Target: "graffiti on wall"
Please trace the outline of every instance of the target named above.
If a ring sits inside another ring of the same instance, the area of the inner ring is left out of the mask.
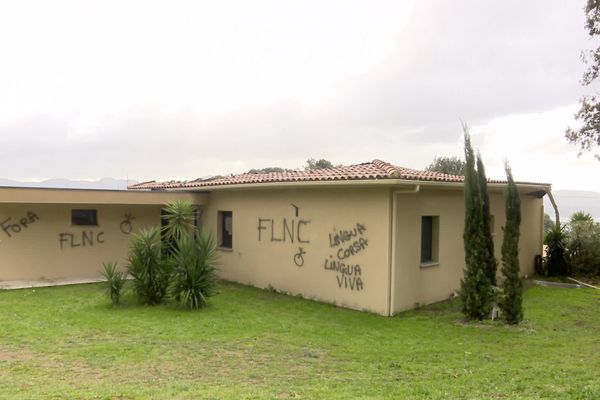
[[[60,246],[61,251],[66,248],[91,247],[95,246],[97,244],[101,244],[105,243],[104,234],[103,230],[99,232],[89,231],[83,231],[80,233],[75,234],[73,233],[58,233],[58,239]]]
[[[365,225],[357,223],[350,229],[336,230],[329,234],[329,246],[332,252],[324,262],[324,269],[336,272],[336,281],[339,288],[355,291],[360,291],[364,289],[364,282],[362,278],[362,269],[360,265],[353,261],[353,257],[358,254],[362,253],[368,248],[369,242],[365,235],[366,229]]]
[[[124,216],[124,220],[121,222],[119,227],[122,233],[129,235],[132,231],[133,227],[132,222],[135,218],[136,217],[133,217],[132,213],[126,213]]]
[[[304,257],[303,257],[306,252],[302,247],[299,247],[298,251],[295,255],[294,253],[293,259],[296,266],[301,267],[304,265]]]
[[[29,210],[25,216],[14,220],[11,216],[0,222],[0,227],[9,238],[10,238],[26,229],[32,224],[39,220],[39,218],[37,214]]]
[[[258,218],[258,241],[269,240],[272,242],[289,242],[293,244],[294,242],[303,243],[310,243],[304,234],[306,227],[311,221],[299,219],[294,219],[288,220],[286,217],[280,220],[276,220],[272,218]]]
[[[258,236],[258,242],[264,241],[295,244],[306,244],[310,243],[307,232],[311,222],[310,220],[300,218],[300,207],[292,203],[293,212],[293,216],[289,218],[285,217],[280,219],[272,218],[258,218],[257,224]],[[304,256],[306,252],[303,247],[298,247],[297,252],[292,255],[292,260],[296,266],[301,267],[304,265]]]

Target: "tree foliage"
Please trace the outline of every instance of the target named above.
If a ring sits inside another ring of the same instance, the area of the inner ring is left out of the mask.
[[[600,98],[596,95],[585,95],[580,100],[580,109],[575,115],[576,119],[582,124],[577,128],[568,128],[566,132],[566,138],[573,144],[579,145],[580,151],[589,151],[600,145]],[[600,47],[582,53],[582,57],[588,68],[584,73],[581,82],[585,86],[591,86],[597,79],[600,75]],[[585,26],[591,38],[597,38],[600,34],[600,0],[587,0],[585,9],[586,17]],[[598,154],[595,157],[600,158]]]
[[[278,167],[265,167],[267,168],[256,169],[252,169],[247,172],[247,173],[252,174],[258,174],[273,173],[292,172],[296,171],[294,169],[290,169]]]
[[[117,305],[120,303],[121,293],[125,285],[127,277],[127,273],[119,270],[116,262],[109,262],[103,263],[103,268],[101,271],[101,275],[106,279],[107,287],[107,292],[110,298],[113,305]]]
[[[546,274],[549,276],[566,276],[570,274],[570,267],[567,258],[567,236],[564,225],[560,224],[555,224],[552,230],[545,233],[544,239],[544,243],[547,247],[546,252],[546,256],[544,261]]]
[[[434,157],[434,160],[426,167],[426,171],[436,172],[453,175],[464,176],[465,172],[466,163],[462,160],[455,156],[451,157],[442,156],[444,157]]]
[[[306,163],[305,170],[307,171],[320,169],[333,168],[333,164],[329,161],[325,159],[321,159],[317,160],[313,158],[309,158]]]
[[[578,211],[572,215],[568,225],[566,234],[567,238],[567,256],[568,262],[573,273],[587,275],[596,275],[600,274],[600,224],[596,223],[591,215],[582,211]]]
[[[206,232],[200,230],[192,234],[178,239],[176,248],[172,256],[174,268],[172,277],[171,290],[172,295],[183,307],[191,309],[197,309],[206,306],[209,297],[213,296],[216,292],[216,261],[217,257],[216,248],[212,235]]]
[[[506,222],[503,229],[504,235],[502,246],[502,266],[501,270],[504,277],[503,286],[504,297],[500,303],[504,319],[510,324],[517,324],[523,319],[522,300],[522,284],[519,274],[520,270],[519,259],[519,243],[521,216],[520,197],[508,163],[506,163],[505,167],[508,183],[508,187],[506,197]]]
[[[147,304],[160,304],[168,293],[183,306],[192,309],[200,308],[206,305],[208,298],[216,293],[216,248],[212,235],[198,229],[195,223],[196,213],[195,206],[189,201],[177,200],[166,205],[162,229],[158,226],[148,230],[143,230],[131,236],[129,258],[128,273],[133,278],[132,283],[134,291],[140,301]]]
[[[552,229],[554,228],[555,223],[552,219],[549,214],[544,213],[544,233],[546,233]]]
[[[481,197],[481,219],[483,235],[487,252],[490,256],[485,261],[484,267],[491,284],[495,286],[496,282],[497,262],[494,256],[494,244],[491,232],[492,226],[491,227],[490,204],[489,195],[487,185],[487,180],[484,166],[480,153],[477,156],[477,175],[479,182],[479,190]]]
[[[158,304],[162,302],[167,292],[167,288],[169,283],[170,266],[164,262],[161,242],[160,231],[159,227],[155,227],[150,229],[141,231],[135,234],[131,235],[127,270],[132,279],[133,289],[140,301],[146,304]]]
[[[465,224],[463,237],[464,241],[466,267],[461,282],[461,293],[463,312],[468,318],[481,320],[489,316],[494,300],[494,293],[490,276],[490,265],[496,265],[493,253],[490,253],[488,238],[492,233],[485,228],[490,226],[490,216],[485,214],[484,197],[488,195],[483,193],[487,186],[482,186],[481,182],[485,179],[485,171],[476,169],[476,164],[483,165],[480,158],[476,159],[471,143],[470,134],[465,126],[464,138],[465,144],[465,158],[466,162],[464,186],[465,212]]]

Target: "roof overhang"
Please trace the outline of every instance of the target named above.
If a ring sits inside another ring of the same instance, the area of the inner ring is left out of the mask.
[[[23,204],[96,204],[100,205],[104,204],[127,205],[163,205],[168,202],[176,200],[188,200],[197,205],[206,205],[208,202],[208,195],[201,193],[188,191],[184,192],[176,191],[141,191],[76,189],[33,188],[11,187],[0,187],[0,204],[4,203]]]
[[[272,182],[238,184],[172,188],[151,191],[160,193],[167,192],[188,192],[205,193],[225,191],[233,191],[292,189],[351,188],[377,188],[408,189],[417,187],[445,190],[462,190],[464,186],[464,182],[449,182],[416,180],[396,179],[367,179],[365,180],[342,180],[308,181]],[[551,184],[535,183],[516,183],[520,193],[525,194],[530,194],[543,192],[544,194],[551,190]],[[506,190],[507,183],[499,183],[493,182],[488,184],[488,189],[492,192],[498,192]]]

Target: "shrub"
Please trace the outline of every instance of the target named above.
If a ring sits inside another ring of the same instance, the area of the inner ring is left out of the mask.
[[[209,297],[215,294],[216,281],[215,268],[217,255],[215,243],[211,234],[203,231],[198,231],[192,236],[184,236],[176,240],[176,245],[171,257],[174,267],[171,285],[171,294],[182,306],[192,309],[197,309],[205,306]]]
[[[545,269],[548,276],[566,276],[570,274],[570,267],[567,258],[567,247],[566,249],[567,236],[563,225],[557,223],[553,228],[546,233],[544,239],[544,243],[547,247],[545,261]]]
[[[573,272],[579,274],[600,274],[600,225],[596,223],[591,215],[580,211],[572,215],[571,219],[568,225],[567,236],[567,258]]]
[[[120,301],[121,292],[124,286],[126,281],[127,273],[118,270],[116,262],[110,262],[106,263],[103,263],[103,269],[101,272],[102,276],[105,278],[108,285],[108,293],[111,300],[112,304],[118,305]]]
[[[171,269],[169,264],[162,256],[161,248],[160,231],[158,227],[147,230],[143,230],[138,233],[131,236],[130,244],[128,272],[133,279],[133,289],[141,302],[149,304],[157,304],[161,303],[166,294],[169,281],[169,276]]]
[[[192,236],[196,229],[195,223],[196,213],[196,208],[190,201],[184,200],[176,200],[169,203],[164,207],[165,214],[162,217],[164,223],[163,228],[163,233],[167,239],[174,241],[185,236]]]

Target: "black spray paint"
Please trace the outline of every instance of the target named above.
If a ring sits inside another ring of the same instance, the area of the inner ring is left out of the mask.
[[[58,233],[59,238],[58,238],[61,251],[65,248],[92,247],[96,244],[101,244],[105,243],[104,234],[103,230],[99,232],[89,231],[82,231],[81,234],[65,233]]]
[[[18,234],[24,229],[26,229],[32,224],[39,220],[39,218],[36,213],[29,211],[26,216],[19,219],[18,222],[14,222],[11,217],[8,218],[0,223],[0,227],[10,239],[14,234]]]

